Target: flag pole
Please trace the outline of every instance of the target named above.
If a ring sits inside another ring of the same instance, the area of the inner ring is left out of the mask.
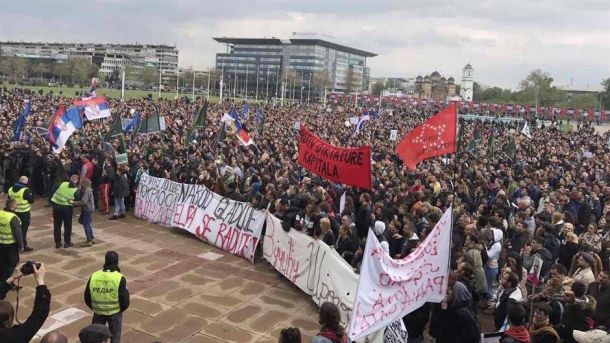
[[[257,65],[256,68],[256,85],[255,100],[258,101],[258,97],[259,83],[259,65]]]
[[[209,103],[210,91],[210,87],[211,71],[209,65],[208,68],[208,74],[207,91],[207,96],[206,98]]]
[[[245,82],[245,100],[247,103],[248,97],[248,77],[249,65],[250,64],[246,63],[246,67]]]
[[[220,90],[219,91],[219,101],[221,104],[223,100],[223,96],[224,78],[224,65],[221,70],[221,79],[219,83]],[[209,98],[209,88],[208,90],[208,100]]]
[[[192,99],[194,102],[195,98],[195,77],[196,73],[194,68],[192,68],[193,73],[192,88]]]
[[[180,97],[179,96],[179,69],[178,67],[176,74],[176,98]]]
[[[122,74],[121,91],[121,101],[124,101],[125,85],[125,70],[126,69],[122,68]]]

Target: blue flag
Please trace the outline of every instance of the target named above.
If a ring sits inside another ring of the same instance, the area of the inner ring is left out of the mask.
[[[135,128],[139,127],[141,120],[141,116],[140,112],[136,112],[135,111],[134,116],[131,120],[123,130],[124,133],[130,132],[134,130]]]
[[[249,115],[249,107],[248,103],[246,103],[243,105],[242,112],[242,118],[247,119],[248,119]]]
[[[255,115],[255,119],[258,124],[260,124],[260,122],[261,122],[263,118],[262,119],[263,114],[262,116],[262,111],[259,107],[258,109],[257,107]]]
[[[242,130],[242,125],[239,119],[237,112],[235,108],[234,107],[231,111],[230,116],[234,119],[235,125],[238,131]]]
[[[30,114],[31,110],[31,104],[30,99],[26,99],[25,102],[25,107],[24,109],[18,118],[15,124],[14,129],[14,134],[13,141],[19,141],[21,133],[21,128],[25,123],[27,116]]]

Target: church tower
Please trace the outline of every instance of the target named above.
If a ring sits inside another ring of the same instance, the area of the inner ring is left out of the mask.
[[[460,95],[464,101],[473,101],[473,69],[469,62],[463,69],[462,81],[461,84]]]

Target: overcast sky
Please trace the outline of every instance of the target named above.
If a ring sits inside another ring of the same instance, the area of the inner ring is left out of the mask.
[[[412,77],[438,70],[441,74],[459,79],[462,67],[468,62],[473,64],[475,80],[483,84],[514,88],[531,69],[539,68],[550,73],[558,84],[568,84],[572,78],[575,85],[598,85],[602,79],[610,77],[610,3],[606,0],[525,0],[495,1],[473,0],[452,1],[418,0],[375,1],[289,0],[226,0],[218,1],[198,0],[172,1],[150,0],[99,0],[61,1],[39,0],[0,0],[0,40],[42,41],[176,44],[180,52],[180,66],[204,69],[214,64],[214,55],[224,49],[211,38],[216,36],[273,37],[288,38],[292,32],[315,32],[335,37],[340,42],[380,55],[368,61],[373,77],[388,76]]]

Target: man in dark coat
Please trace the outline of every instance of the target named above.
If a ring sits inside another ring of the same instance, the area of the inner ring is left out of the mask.
[[[371,226],[371,208],[370,203],[371,199],[368,193],[361,194],[359,199],[360,203],[360,207],[357,212],[355,218],[356,232],[359,239],[363,239],[367,236],[368,230]]]

